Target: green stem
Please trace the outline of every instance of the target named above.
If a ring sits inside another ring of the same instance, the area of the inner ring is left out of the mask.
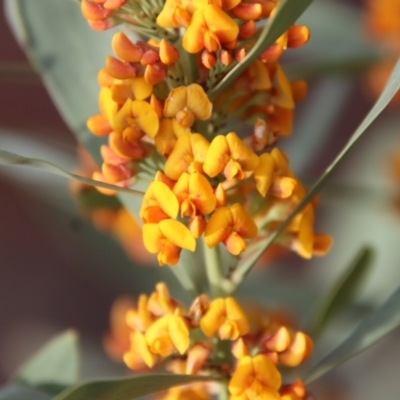
[[[181,285],[188,294],[194,299],[199,295],[199,291],[195,284],[195,283],[191,278],[187,271],[187,269],[185,265],[178,264],[178,265],[169,267]]]
[[[223,280],[222,267],[222,262],[218,245],[213,248],[214,249],[209,249],[203,239],[203,246],[205,267],[210,289],[211,296],[214,298],[224,295],[224,291],[222,287]]]

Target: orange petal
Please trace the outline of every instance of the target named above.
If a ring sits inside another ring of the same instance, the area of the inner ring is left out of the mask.
[[[206,120],[211,117],[212,109],[212,104],[201,86],[197,84],[192,84],[187,87],[187,105],[188,109],[192,111],[196,119],[201,120]]]
[[[204,172],[209,176],[213,178],[223,171],[230,158],[230,155],[228,143],[226,137],[222,135],[219,135],[214,138],[209,147],[206,153],[204,161],[203,168]]]
[[[260,194],[265,197],[269,190],[271,186],[275,167],[275,163],[273,157],[268,153],[263,153],[259,158],[259,163],[257,167],[254,172],[254,175],[256,183],[256,187]]]
[[[209,30],[217,35],[221,42],[229,42],[234,41],[237,37],[239,32],[239,28],[237,23],[222,10],[218,7],[214,5],[210,4],[204,8],[204,18]]]
[[[233,223],[233,219],[231,211],[228,207],[221,207],[214,212],[211,217],[208,223],[204,234],[204,238],[206,243],[209,248],[212,248],[227,238],[231,231]]]
[[[158,131],[159,127],[159,120],[157,114],[148,102],[140,100],[136,100],[132,102],[132,115],[134,116],[137,123],[141,130],[149,136],[153,138],[155,137]]]
[[[166,220],[160,221],[159,226],[162,233],[170,242],[179,247],[185,249],[189,250],[193,252],[196,248],[196,240],[190,232],[188,228],[180,222],[172,219],[168,219]]]

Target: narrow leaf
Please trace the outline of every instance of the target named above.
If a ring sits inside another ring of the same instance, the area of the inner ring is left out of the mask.
[[[348,304],[355,296],[370,270],[373,253],[371,248],[368,247],[361,249],[339,280],[325,296],[318,302],[319,306],[316,313],[311,322],[308,332],[314,337],[319,334],[329,321],[335,315]]]
[[[143,195],[143,192],[106,183],[84,177],[71,173],[56,165],[47,161],[33,158],[29,158],[12,153],[6,151],[0,150],[0,164],[7,165],[18,165],[27,166],[31,168],[40,170],[48,172],[68,178],[71,178],[89,185],[96,186],[117,191],[120,192],[124,192],[141,196]]]
[[[341,364],[347,360],[355,356],[380,340],[400,325],[400,286],[383,305],[379,307],[360,323],[360,325],[350,334],[348,338],[308,372],[305,376],[304,380],[308,384],[314,381]]]
[[[256,43],[251,49],[243,61],[239,62],[221,81],[217,86],[209,91],[208,95],[211,100],[214,99],[238,77],[242,72],[278,39],[299,17],[311,3],[313,0],[280,0],[273,17],[270,17],[262,31],[260,36]]]
[[[56,337],[47,344],[21,368],[17,375],[16,380],[21,382],[29,386],[36,387],[48,384],[55,384],[68,386],[75,383],[78,375],[79,361],[77,337],[76,333],[72,331],[68,331]]]
[[[88,382],[68,389],[54,398],[56,400],[132,400],[168,389],[172,387],[202,381],[216,380],[216,378],[200,376],[165,374],[150,374],[121,379],[105,380]]]
[[[327,182],[334,172],[372,123],[389,103],[400,88],[400,58],[395,66],[389,79],[381,95],[373,107],[357,129],[343,149],[313,186],[302,200],[295,208],[288,217],[269,238],[260,241],[249,254],[245,253],[237,269],[232,275],[232,279],[236,287],[240,284],[255,264],[259,258],[265,251],[275,240],[287,228],[294,217],[309,203]]]

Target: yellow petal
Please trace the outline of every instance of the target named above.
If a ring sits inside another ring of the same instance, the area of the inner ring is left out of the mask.
[[[185,249],[189,250],[193,252],[196,248],[196,240],[190,232],[188,228],[180,222],[172,219],[168,219],[166,220],[160,221],[159,226],[162,233],[170,242],[179,247]]]
[[[132,91],[135,99],[138,100],[143,100],[147,98],[152,94],[153,90],[153,85],[147,83],[143,76],[139,76],[141,77],[135,77],[130,80],[132,83]]]
[[[185,50],[189,53],[196,54],[204,48],[204,36],[203,31],[205,28],[206,23],[204,18],[203,11],[199,9],[194,12],[191,21],[183,37],[182,41],[182,45]]]
[[[153,138],[155,137],[158,131],[159,127],[159,120],[156,112],[151,106],[148,102],[141,100],[136,100],[132,102],[132,114],[136,121],[140,129],[144,132],[149,136]]]
[[[271,186],[273,178],[275,167],[275,163],[273,157],[268,153],[263,153],[259,158],[259,163],[257,167],[254,172],[254,175],[256,183],[256,187],[260,194],[265,197],[269,190]]]
[[[187,105],[188,109],[192,111],[196,119],[201,120],[206,120],[211,117],[212,109],[212,104],[201,86],[197,84],[192,84],[187,87]]]
[[[112,92],[110,88],[106,87],[102,87],[100,91],[99,98],[99,107],[101,111],[107,118],[110,124],[112,124],[113,119],[117,112],[118,108],[118,104],[112,98]]]
[[[204,18],[207,24],[209,30],[217,35],[221,42],[229,42],[233,41],[238,37],[239,29],[238,24],[222,10],[218,7],[214,5],[210,4],[204,8]]]
[[[178,200],[176,196],[168,186],[164,183],[159,181],[154,181],[152,187],[153,193],[156,200],[162,209],[166,214],[172,218],[176,218],[178,216],[179,208],[179,204]]]
[[[232,217],[233,223],[233,230],[239,233],[243,238],[250,239],[254,238],[258,234],[258,230],[257,226],[254,221],[249,214],[248,214],[240,203],[235,203],[230,209]]]
[[[294,109],[295,105],[293,98],[292,90],[290,82],[284,72],[282,68],[277,64],[276,76],[277,82],[277,92],[275,96],[274,94],[273,100],[274,104],[286,109]]]
[[[235,232],[231,232],[228,236],[224,241],[224,243],[230,253],[236,256],[245,251],[247,246],[245,241],[240,235]]]
[[[225,300],[222,298],[218,298],[213,300],[209,307],[205,315],[201,318],[200,323],[200,327],[204,334],[208,337],[212,337],[219,329],[224,322],[226,318],[226,309]]]
[[[216,207],[216,198],[212,187],[210,183],[204,175],[198,173],[190,174],[189,187],[189,193],[193,203],[195,204],[197,210],[204,215],[211,213]]]
[[[190,164],[193,160],[193,156],[191,143],[190,134],[186,134],[181,136],[178,140],[172,152],[168,158],[165,164],[164,169],[165,174],[171,179],[178,180],[182,172],[186,172]]]
[[[127,99],[124,104],[121,108],[116,114],[112,120],[111,123],[113,130],[119,133],[122,133],[129,125],[129,119],[132,115],[132,101],[131,99]]]
[[[228,207],[221,207],[214,212],[211,217],[208,223],[204,234],[204,238],[206,243],[209,248],[212,248],[227,238],[231,231],[233,223],[233,219],[231,211]]]
[[[274,364],[267,356],[263,355],[258,355],[253,358],[253,365],[257,380],[265,386],[270,388],[276,391],[280,388],[282,381],[281,376],[279,372]],[[278,395],[277,399],[279,399],[279,395]]]
[[[174,345],[180,354],[184,354],[188,348],[190,344],[189,331],[186,324],[181,316],[171,315],[169,319],[168,328],[169,334],[172,341]]]
[[[240,163],[244,171],[254,171],[258,165],[259,159],[257,155],[245,145],[237,135],[233,131],[226,136],[226,140],[228,144],[230,151],[232,159]]]
[[[164,238],[159,227],[159,224],[153,223],[147,223],[149,224],[144,224],[142,229],[143,239],[144,245],[148,252],[152,254],[157,254],[162,248],[162,241]]]
[[[174,118],[178,112],[183,110],[187,104],[187,87],[181,85],[180,87],[173,89],[169,92],[168,96],[165,102],[164,111],[164,116],[170,118]]]
[[[204,162],[203,169],[206,174],[211,177],[215,177],[223,171],[230,158],[229,152],[229,148],[228,143],[226,137],[222,135],[219,135],[214,138],[209,147],[206,153]]]
[[[228,386],[230,394],[234,396],[238,396],[242,395],[251,384],[254,379],[254,371],[252,359],[250,356],[246,356],[241,358],[231,379]]]
[[[313,227],[314,223],[314,212],[312,206],[308,205],[303,212],[303,215],[301,219],[298,238],[299,242],[299,246],[297,250],[298,254],[302,257],[308,259],[312,257],[313,246],[314,236],[314,231]]]
[[[133,345],[145,363],[149,368],[152,368],[155,364],[157,360],[157,356],[151,352],[147,345],[146,339],[142,333],[136,330],[133,334]]]

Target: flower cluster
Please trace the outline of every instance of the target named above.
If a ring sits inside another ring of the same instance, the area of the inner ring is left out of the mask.
[[[135,307],[126,299],[120,300],[114,310],[113,325],[114,331],[108,337],[108,348],[113,350],[114,355],[121,355],[121,347],[126,349],[123,359],[127,366],[134,370],[152,368],[162,362],[167,365],[166,369],[177,373],[211,375],[229,379],[230,400],[261,398],[288,400],[305,399],[306,391],[300,380],[293,384],[282,386],[279,366],[296,367],[308,358],[312,350],[312,341],[307,335],[290,327],[286,317],[253,309],[250,318],[233,297],[210,299],[206,295],[199,296],[188,310],[172,299],[165,284],[160,282],[151,296],[141,295]],[[195,384],[187,387],[172,389],[164,399],[176,398],[172,394],[194,392],[203,399],[211,398],[213,386],[204,384]],[[229,357],[212,350],[219,346],[226,346],[229,350]]]
[[[210,249],[222,242],[232,255],[239,255],[246,250],[246,241],[267,235],[305,195],[305,190],[291,171],[284,155],[276,147],[271,151],[279,137],[291,134],[295,103],[304,97],[307,88],[303,81],[290,82],[278,62],[285,48],[302,46],[309,38],[308,28],[301,26],[292,26],[236,79],[231,87],[213,97],[211,92],[236,63],[244,58],[258,36],[256,21],[271,17],[277,5],[272,1],[249,2],[243,1],[195,1],[167,0],[160,9],[150,6],[156,27],[172,34],[180,28],[183,35],[176,38],[133,42],[121,31],[114,35],[112,46],[117,57],[108,57],[98,77],[101,88],[99,99],[100,113],[88,119],[88,129],[97,136],[108,136],[108,144],[101,147],[103,161],[102,170],[93,175],[94,179],[129,188],[142,173],[152,174],[152,181],[145,192],[140,213],[143,223],[143,239],[148,252],[156,254],[160,265],[178,263],[182,249],[195,251],[197,239],[202,237]],[[330,239],[325,235],[314,235],[313,230],[314,211],[311,205],[296,220],[280,243],[306,258],[316,254],[323,254],[329,249]],[[99,9],[110,7],[107,3],[85,1]],[[243,125],[243,134],[231,130],[239,124]],[[130,1],[122,7],[126,12],[131,5]],[[109,189],[99,189],[104,193],[113,194]]]

